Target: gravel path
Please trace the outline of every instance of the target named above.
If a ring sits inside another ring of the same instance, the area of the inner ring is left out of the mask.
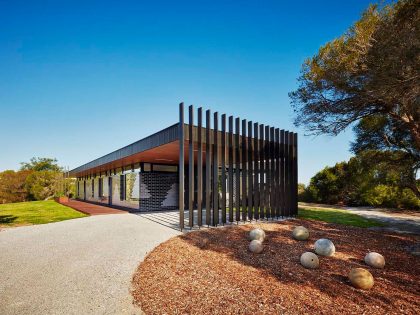
[[[142,312],[133,306],[130,292],[132,275],[141,260],[158,244],[178,234],[177,231],[133,214],[114,214],[103,216],[95,216],[49,224],[6,229],[0,231],[0,314],[138,314]]]

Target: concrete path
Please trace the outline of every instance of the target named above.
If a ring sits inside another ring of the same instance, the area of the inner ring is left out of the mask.
[[[137,314],[142,312],[133,306],[130,292],[132,276],[140,261],[144,259],[145,255],[160,243],[180,233],[174,229],[170,228],[133,214],[112,214],[101,216],[94,216],[48,224],[5,229],[0,231],[0,314]]]
[[[363,217],[376,220],[387,225],[384,227],[376,227],[370,229],[379,230],[386,230],[399,233],[407,233],[420,235],[420,212],[410,211],[402,211],[391,209],[367,207],[346,207],[317,204],[307,203],[299,203],[299,207],[306,208],[332,209],[337,209],[350,211]]]

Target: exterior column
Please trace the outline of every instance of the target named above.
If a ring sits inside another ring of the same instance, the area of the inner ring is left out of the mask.
[[[181,231],[184,227],[184,136],[185,138],[184,131],[184,103],[180,103],[179,108],[179,168],[178,166],[179,172],[179,224]]]

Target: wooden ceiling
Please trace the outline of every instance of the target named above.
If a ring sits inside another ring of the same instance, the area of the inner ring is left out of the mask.
[[[179,141],[177,140],[172,142],[126,157],[112,162],[95,167],[83,172],[77,173],[74,175],[77,177],[96,174],[107,171],[123,167],[126,167],[134,164],[143,162],[146,163],[152,163],[176,165],[179,165]],[[185,163],[189,163],[188,141],[185,141],[184,150],[184,157]],[[195,151],[194,158],[196,164],[197,162],[197,144],[195,142],[194,151]],[[205,153],[206,155],[205,145],[203,145],[203,165],[205,165]],[[219,160],[220,162],[220,155]]]

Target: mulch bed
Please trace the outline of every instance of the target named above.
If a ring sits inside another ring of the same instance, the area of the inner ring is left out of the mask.
[[[401,235],[308,220],[294,220],[290,221],[233,226],[188,233],[171,239],[155,248],[140,265],[133,277],[133,294],[135,302],[147,314],[300,314],[304,313],[327,314],[420,314],[420,258],[409,253],[408,249],[418,243],[419,239],[414,236]],[[302,252],[313,250],[313,243],[320,238],[329,238],[335,243],[337,253],[332,257],[320,257],[320,268],[316,270],[309,270],[302,267],[298,261]],[[358,290],[352,287],[346,277],[353,266],[367,268],[375,278],[375,286],[369,291]],[[262,227],[267,233],[263,254],[253,254],[248,251],[247,233],[254,227]],[[370,251],[375,251],[385,255],[386,265],[384,269],[375,269],[365,265],[363,261],[365,254]],[[310,229],[311,235],[308,241],[299,242],[291,238],[291,230],[297,225],[302,225]]]

